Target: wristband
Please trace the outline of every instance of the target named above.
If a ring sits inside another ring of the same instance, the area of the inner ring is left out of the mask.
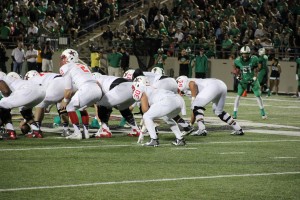
[[[71,100],[70,99],[64,98],[63,101],[67,103]]]

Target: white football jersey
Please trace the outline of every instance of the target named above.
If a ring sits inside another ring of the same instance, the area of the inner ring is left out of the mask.
[[[39,73],[39,75],[37,75],[31,78],[28,81],[38,84],[42,85],[43,87],[47,88],[49,84],[55,77],[60,76],[60,74],[54,73]]]
[[[200,92],[206,87],[209,85],[214,84],[217,82],[219,82],[219,80],[214,78],[201,79],[191,78],[189,80],[188,78],[188,83],[187,83],[188,85],[190,81],[194,81],[196,84],[198,88],[198,92]]]
[[[64,77],[66,78],[67,84],[66,88],[69,89],[73,88],[72,87],[72,83],[74,83],[77,88],[79,88],[84,84],[88,82],[92,82],[96,83],[97,82],[94,78],[92,74],[87,66],[79,63],[67,63],[60,68],[60,74]]]
[[[1,78],[0,76],[0,80],[3,80],[8,86],[12,92],[13,92],[18,89],[22,88],[24,86],[31,85],[29,84],[33,84],[35,83],[31,83],[25,80],[13,78],[14,77],[3,76]]]
[[[119,78],[121,77],[112,76],[104,75],[100,76],[102,77],[97,78],[95,77],[96,80],[100,83],[102,90],[103,94],[105,94],[110,91],[110,87],[113,82],[114,81]]]
[[[150,106],[155,103],[163,99],[168,96],[173,96],[177,95],[170,91],[162,89],[154,88],[150,86],[141,86],[137,88],[133,91],[133,97],[136,101],[140,101],[141,98],[143,93],[145,93],[146,94],[148,99],[149,105]]]

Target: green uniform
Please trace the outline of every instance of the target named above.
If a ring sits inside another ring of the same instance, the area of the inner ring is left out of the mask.
[[[154,58],[156,62],[157,63],[153,66],[155,67],[159,67],[163,69],[164,69],[164,62],[167,58],[168,56],[165,54],[156,54],[155,53]]]
[[[298,87],[300,87],[300,58],[297,58],[296,61],[297,67],[298,81]]]
[[[120,66],[121,59],[123,55],[121,53],[117,52],[109,54],[108,55],[107,59],[110,66],[114,68],[119,68]]]
[[[253,80],[254,74],[254,69],[258,67],[258,60],[257,56],[251,56],[249,60],[245,61],[240,57],[236,58],[234,62],[235,67],[240,69],[241,73],[241,79],[238,85],[238,94],[240,97],[247,88],[248,84],[251,84],[252,90],[255,96],[257,97],[261,96],[260,86],[257,78],[254,82]]]
[[[264,55],[262,57],[261,55],[258,59],[259,64],[261,64],[261,68],[258,74],[258,80],[260,84],[261,85],[262,85],[266,84],[267,80],[268,72],[268,68],[267,64],[268,60],[268,56]]]

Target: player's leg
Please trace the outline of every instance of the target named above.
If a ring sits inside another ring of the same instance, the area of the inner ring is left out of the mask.
[[[121,115],[122,115],[129,124],[131,126],[132,132],[133,133],[128,134],[128,136],[132,136],[137,137],[141,134],[142,134],[141,130],[140,129],[137,125],[136,121],[133,115],[131,110],[128,108],[126,109],[120,110]]]
[[[14,140],[17,139],[16,133],[13,126],[12,122],[11,109],[0,108],[0,120],[3,125],[5,125],[5,128],[7,135],[2,135],[1,138]]]
[[[42,138],[43,136],[42,132],[40,128],[39,123],[38,121],[35,121],[34,116],[32,110],[32,108],[21,107],[20,110],[20,112],[22,116],[29,125],[30,125],[32,132],[27,134],[26,137],[31,138]]]
[[[240,82],[238,85],[238,89],[236,99],[235,97],[234,107],[233,118],[236,119],[237,119],[237,116],[239,104],[241,96],[244,92],[246,89],[247,91],[247,87],[244,83],[243,86]]]
[[[108,126],[108,122],[111,114],[112,112],[112,108],[110,108],[103,106],[97,106],[97,113],[98,117],[101,122],[101,126],[97,133],[95,135],[96,138],[108,138],[112,137],[112,134]]]
[[[261,97],[261,93],[259,83],[257,82],[256,81],[252,87],[252,90],[257,100],[258,105],[260,109],[260,114],[262,118],[262,119],[266,119],[267,117],[266,113],[265,113],[263,101]]]

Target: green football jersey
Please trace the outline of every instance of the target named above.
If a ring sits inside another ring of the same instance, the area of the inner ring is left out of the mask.
[[[257,56],[252,56],[246,61],[245,61],[240,57],[236,58],[234,62],[235,67],[239,68],[241,72],[241,79],[242,77],[241,83],[247,83],[247,82],[252,80],[254,76],[254,69],[258,67],[258,60]]]
[[[267,67],[268,57],[267,55],[262,55],[264,56],[260,56],[258,59],[258,62],[262,65],[260,70],[267,70],[268,66]]]

